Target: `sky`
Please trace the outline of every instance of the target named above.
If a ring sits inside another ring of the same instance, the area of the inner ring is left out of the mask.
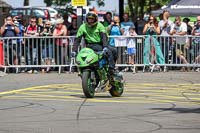
[[[23,4],[24,0],[2,0],[4,1],[11,5],[13,7],[18,7],[23,6]],[[44,2],[42,1],[44,0],[28,0],[31,2],[29,4],[32,6],[45,6]]]
[[[96,1],[92,2],[92,6],[95,6],[97,10],[108,11],[115,11],[117,14],[119,11],[119,4],[118,6],[119,1],[118,3],[119,0],[104,0],[105,2],[105,6],[103,7],[98,7],[96,3]]]

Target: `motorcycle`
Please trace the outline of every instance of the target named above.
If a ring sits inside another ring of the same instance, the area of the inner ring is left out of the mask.
[[[124,84],[123,75],[120,73],[114,74],[112,77],[109,73],[108,65],[107,61],[104,57],[104,55],[102,51],[100,52],[96,52],[90,48],[84,48],[80,50],[76,57],[76,65],[78,68],[82,81],[82,87],[85,97],[89,98],[93,98],[95,94],[96,93],[108,91],[113,97],[119,97],[122,95],[124,88]]]

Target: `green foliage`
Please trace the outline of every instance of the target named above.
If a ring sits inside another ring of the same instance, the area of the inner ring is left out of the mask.
[[[22,5],[26,6],[29,6],[29,0],[24,0],[24,4]]]
[[[130,13],[132,16],[134,18],[138,16],[144,15],[144,13],[149,13],[153,10],[159,9],[160,8],[164,5],[168,4],[171,0],[128,0],[128,7],[125,8],[126,13],[127,12],[131,12]]]

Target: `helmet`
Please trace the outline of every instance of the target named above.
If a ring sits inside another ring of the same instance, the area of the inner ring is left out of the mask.
[[[86,16],[86,21],[89,26],[93,26],[97,23],[98,19],[98,18],[95,12],[89,12]],[[88,19],[93,19],[94,21],[93,22],[89,22]]]

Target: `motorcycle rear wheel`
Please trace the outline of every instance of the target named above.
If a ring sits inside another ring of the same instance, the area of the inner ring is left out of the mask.
[[[90,71],[84,71],[82,74],[82,84],[83,92],[86,98],[93,98],[95,93],[95,89],[96,83],[95,85],[96,82],[93,76],[93,79],[91,75],[92,72]]]

